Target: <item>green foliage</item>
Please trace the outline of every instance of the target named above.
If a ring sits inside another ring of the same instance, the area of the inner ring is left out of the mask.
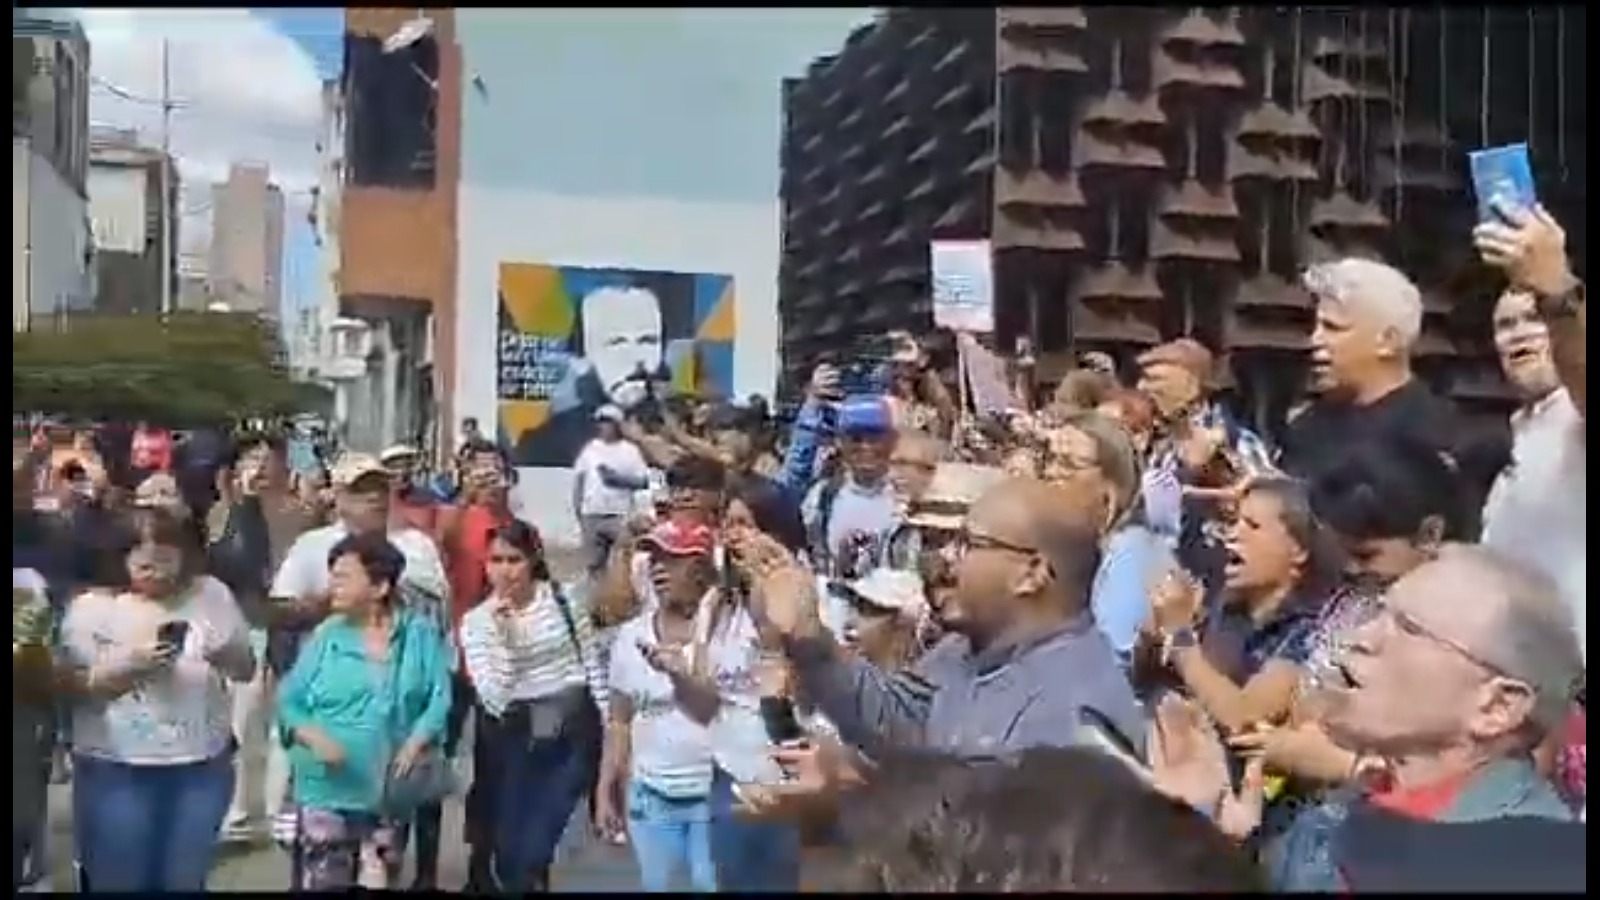
[[[164,317],[94,315],[74,317],[65,329],[13,334],[13,411],[36,411],[88,418],[141,418],[176,426],[224,424],[246,416],[269,416],[301,411],[322,404],[326,393],[314,385],[295,384],[284,369],[282,349],[272,324],[246,313],[179,313]]]

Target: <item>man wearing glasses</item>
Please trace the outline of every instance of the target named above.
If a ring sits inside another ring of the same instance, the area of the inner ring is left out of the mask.
[[[1353,767],[1380,773],[1302,813],[1267,853],[1273,889],[1287,891],[1341,891],[1347,887],[1334,861],[1345,843],[1345,813],[1368,807],[1426,822],[1459,823],[1525,818],[1571,820],[1574,814],[1533,763],[1533,751],[1568,715],[1574,685],[1580,683],[1584,667],[1568,609],[1550,582],[1487,548],[1449,544],[1432,560],[1403,577],[1384,595],[1382,612],[1356,630],[1340,663],[1341,683],[1329,689],[1321,722],[1331,738],[1361,761],[1378,760],[1382,765]]]
[[[819,620],[814,577],[791,577],[779,571],[792,562],[757,572],[756,597],[767,621],[782,635],[804,691],[833,722],[846,742],[871,752],[887,743],[910,743],[964,755],[989,756],[1036,746],[1067,746],[1079,741],[1083,709],[1092,709],[1135,743],[1143,738],[1143,717],[1111,646],[1093,625],[1088,590],[1099,560],[1096,500],[1066,487],[1048,487],[1036,481],[1014,480],[989,489],[970,510],[950,549],[956,586],[937,612],[949,635],[904,674],[889,674],[843,652]]]

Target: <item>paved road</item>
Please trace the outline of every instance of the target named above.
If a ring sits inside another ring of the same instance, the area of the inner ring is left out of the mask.
[[[572,823],[554,873],[553,889],[574,893],[638,891],[638,881],[631,856],[625,848],[615,848],[591,839],[581,813]],[[270,843],[225,845],[209,889],[220,892],[262,891],[279,892],[286,890],[289,882],[288,856]],[[56,786],[50,791],[52,881],[59,889],[72,886],[72,864],[70,787]],[[458,839],[461,832],[461,803],[457,798],[447,804],[440,867],[441,885],[448,890],[458,889],[466,882],[467,870],[466,846]],[[410,884],[409,862],[402,884]]]
[[[570,826],[553,875],[553,889],[577,893],[639,890],[636,872],[629,850],[610,846],[591,838],[582,809]],[[225,845],[209,887],[215,891],[284,891],[289,885],[289,863],[287,855],[269,842]],[[72,871],[70,788],[59,786],[50,788],[50,803],[52,880],[57,887],[68,888],[73,884]],[[439,876],[443,889],[459,889],[467,879],[466,847],[460,840],[462,803],[458,797],[446,804]],[[581,555],[574,549],[551,546],[548,558],[558,577],[571,580],[582,572]],[[402,884],[410,884],[409,862]],[[259,759],[251,759],[250,765],[260,765]]]

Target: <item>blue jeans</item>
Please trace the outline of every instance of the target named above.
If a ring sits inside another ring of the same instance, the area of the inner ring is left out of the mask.
[[[488,770],[475,773],[475,785],[485,793],[485,811],[492,818],[493,870],[499,892],[518,893],[544,890],[542,883],[576,806],[590,787],[594,756],[579,741],[564,738],[530,741],[523,729],[496,726],[486,730],[491,741]]]
[[[799,889],[801,837],[796,827],[783,823],[750,821],[735,814],[738,803],[732,792],[732,779],[720,769],[715,772],[709,801],[712,815],[711,847],[716,866],[719,890],[729,893],[761,893],[794,892]]]
[[[704,797],[678,798],[668,797],[635,780],[629,786],[627,804],[629,841],[638,865],[642,891],[649,893],[672,892],[674,875],[681,869],[688,871],[691,890],[697,893],[716,893],[717,875],[712,855],[710,829],[711,814],[708,799]]]
[[[72,795],[75,841],[84,878],[94,892],[203,892],[213,865],[219,830],[232,797],[234,778],[232,749],[204,762],[176,765],[133,765],[82,756],[76,757]]]

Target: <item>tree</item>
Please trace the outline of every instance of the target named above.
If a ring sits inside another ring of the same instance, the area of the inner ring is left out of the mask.
[[[74,317],[62,330],[22,332],[13,335],[14,369],[13,410],[36,411],[88,418],[145,419],[170,425],[217,425],[252,416],[269,416],[302,411],[319,388],[294,382],[285,370],[283,350],[272,323],[244,313],[178,313],[166,316],[94,315]]]

